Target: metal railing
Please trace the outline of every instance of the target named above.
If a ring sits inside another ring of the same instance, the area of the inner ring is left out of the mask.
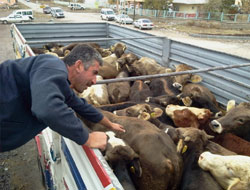
[[[250,21],[250,14],[226,14],[222,12],[194,12],[194,13],[178,11],[155,10],[146,9],[136,9],[135,12],[136,15],[151,17],[165,18],[180,19],[184,19],[203,20],[212,20],[224,22],[228,22],[226,21],[232,22],[249,23]],[[132,15],[134,14],[134,9],[127,9],[127,14]]]

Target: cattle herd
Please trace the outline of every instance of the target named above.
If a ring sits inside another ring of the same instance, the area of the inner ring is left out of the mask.
[[[108,145],[103,154],[121,183],[125,190],[219,190],[250,190],[250,102],[243,102],[237,105],[231,100],[225,109],[217,103],[216,99],[209,89],[201,85],[202,78],[198,75],[187,74],[174,76],[157,78],[147,81],[119,82],[94,85],[90,87],[78,96],[85,99],[91,104],[98,108],[101,112],[113,122],[123,125],[126,131],[125,133],[110,131],[102,125],[89,122],[81,118],[84,123],[92,130],[105,131],[108,137]],[[122,43],[117,43],[105,50],[95,43],[88,43],[102,55],[104,64],[100,68],[97,80],[135,76],[158,74],[191,70],[192,68],[183,64],[176,65],[174,69],[163,67],[154,60],[147,57],[138,57],[131,52],[125,53],[126,45]],[[61,46],[52,43],[47,45],[42,49],[33,49],[34,53],[49,53],[61,57],[66,56],[78,43]]]

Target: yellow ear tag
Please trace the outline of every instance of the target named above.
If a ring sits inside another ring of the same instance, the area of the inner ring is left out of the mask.
[[[149,115],[153,118],[157,117],[156,116],[156,114],[157,113],[153,112]]]
[[[133,174],[135,174],[135,170],[134,166],[132,166],[131,165],[130,170]]]
[[[182,154],[186,152],[188,147],[186,146],[188,145],[184,145],[183,149],[182,150]]]

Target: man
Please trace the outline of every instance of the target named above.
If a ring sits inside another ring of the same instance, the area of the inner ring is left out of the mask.
[[[9,151],[23,145],[48,126],[53,130],[66,137],[74,141],[80,145],[84,144],[92,148],[96,148],[105,149],[107,138],[106,134],[102,132],[93,132],[89,134],[86,128],[84,128],[80,119],[76,117],[75,112],[91,122],[99,122],[113,130],[125,132],[123,126],[111,122],[92,106],[83,99],[78,98],[73,91],[73,89],[80,93],[88,87],[96,83],[96,78],[99,68],[102,64],[102,59],[99,53],[89,46],[85,45],[78,45],[72,50],[70,54],[65,57],[63,61],[51,55],[40,55],[22,59],[6,61],[0,65],[0,152]]]

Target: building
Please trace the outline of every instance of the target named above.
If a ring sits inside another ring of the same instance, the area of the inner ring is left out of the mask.
[[[16,0],[0,0],[0,6],[3,5],[12,5],[16,3]]]
[[[120,0],[120,6],[123,8],[134,8],[134,3],[136,8],[141,8],[143,6],[144,0]]]
[[[201,10],[201,9],[204,4],[208,3],[209,0],[173,0],[173,6],[175,11],[177,11],[189,13],[195,13]]]

